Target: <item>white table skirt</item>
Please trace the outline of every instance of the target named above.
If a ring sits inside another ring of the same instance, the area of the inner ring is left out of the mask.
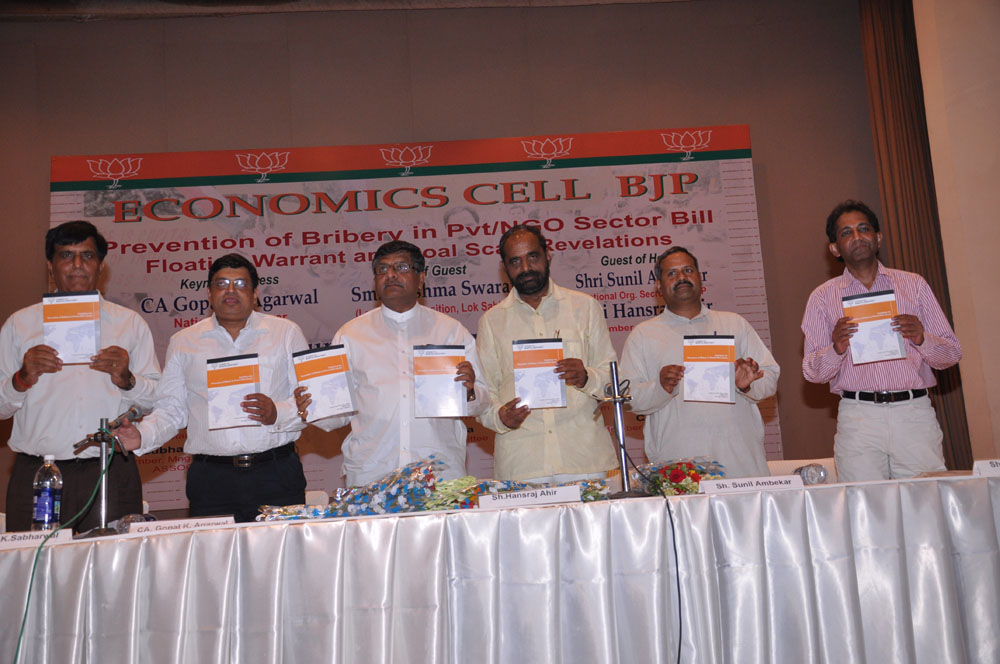
[[[127,539],[76,542],[47,549],[40,560],[20,661],[36,663],[306,663],[453,662],[457,664],[564,662],[568,664],[676,662],[679,635],[683,663],[775,663],[1000,662],[1000,480],[966,479],[868,483],[783,491],[669,499],[675,522],[678,566],[666,500],[654,498],[567,506],[314,522],[290,522]],[[0,661],[12,661],[34,549],[0,552]]]

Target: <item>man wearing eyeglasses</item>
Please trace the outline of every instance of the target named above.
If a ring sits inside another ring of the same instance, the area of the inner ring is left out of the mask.
[[[100,349],[88,364],[65,364],[55,349],[45,343],[41,302],[14,313],[0,330],[0,418],[14,417],[8,446],[17,453],[8,486],[7,499],[7,529],[12,531],[27,530],[31,524],[33,476],[43,462],[43,454],[54,454],[64,480],[60,520],[66,524],[89,500],[102,470],[96,446],[87,448],[75,455],[73,445],[97,430],[101,417],[113,418],[134,405],[151,406],[160,371],[150,330],[139,314],[100,297]],[[58,293],[78,293],[97,290],[108,248],[107,240],[87,221],[70,221],[50,229],[45,236],[45,252],[49,275]],[[134,458],[115,455],[109,468],[108,520],[142,510],[141,480]],[[100,524],[100,509],[93,506],[72,527],[80,533]]]
[[[352,415],[321,419],[314,423],[328,432],[350,423],[351,431],[342,446],[348,486],[365,485],[406,464],[432,455],[446,464],[438,479],[454,479],[465,475],[467,428],[460,418],[416,418],[414,409],[413,346],[426,344],[463,346],[466,360],[458,364],[455,381],[463,384],[467,391],[469,416],[477,416],[487,407],[488,397],[473,337],[457,320],[418,303],[425,279],[425,260],[419,248],[405,241],[392,241],[378,248],[372,262],[376,294],[383,305],[345,324],[334,336],[333,343],[345,345],[355,384],[357,412]],[[311,401],[308,394],[300,388],[298,406],[305,413]]]
[[[228,254],[214,261],[208,273],[209,297],[213,315],[175,334],[170,340],[162,379],[157,387],[155,410],[135,426],[125,425],[117,433],[127,447],[139,454],[156,449],[186,427],[185,452],[193,455],[186,486],[191,516],[234,515],[237,521],[254,521],[260,505],[304,504],[306,480],[294,444],[304,424],[297,411],[292,391],[296,383],[292,354],[308,347],[300,326],[289,320],[256,312],[258,274],[251,262],[239,254]],[[259,365],[259,392],[247,393],[239,407],[255,425],[209,429],[208,365],[210,360],[256,354]]]

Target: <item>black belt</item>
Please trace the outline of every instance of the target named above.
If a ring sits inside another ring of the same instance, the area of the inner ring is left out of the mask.
[[[252,453],[229,456],[223,456],[200,454],[192,455],[195,460],[213,463],[229,465],[243,469],[248,469],[258,464],[275,460],[289,456],[295,451],[295,441],[258,453]]]
[[[79,464],[100,463],[100,456],[93,456],[91,457],[74,457],[66,459],[55,459],[55,464]],[[17,454],[25,459],[40,464],[44,463],[44,457],[18,452]],[[114,458],[124,456],[119,453],[115,453]]]
[[[928,389],[915,389],[895,392],[888,391],[870,392],[865,392],[843,391],[842,396],[847,399],[854,399],[881,404],[886,403],[892,403],[905,401],[922,397],[928,394]]]

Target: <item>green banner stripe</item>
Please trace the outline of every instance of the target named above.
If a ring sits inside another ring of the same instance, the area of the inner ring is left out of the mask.
[[[675,163],[687,161],[712,161],[750,158],[752,152],[748,149],[707,152],[695,152],[685,161],[683,153],[620,156],[577,159],[554,159],[551,167],[542,169],[543,159],[518,162],[474,164],[434,167],[413,167],[409,175],[426,176],[535,170],[542,172],[583,167],[650,164],[655,163]],[[175,188],[210,185],[244,185],[256,183],[261,177],[257,174],[153,179],[135,179],[121,180],[118,190],[135,190],[153,188]],[[295,183],[300,182],[398,178],[404,170],[400,167],[393,168],[303,173],[284,173],[278,172],[267,174],[267,183]],[[49,183],[51,192],[108,190],[110,179],[99,180]]]

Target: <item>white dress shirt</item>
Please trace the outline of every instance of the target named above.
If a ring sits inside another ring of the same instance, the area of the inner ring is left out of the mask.
[[[143,439],[137,455],[154,450],[172,438],[181,429],[187,427],[187,437],[184,446],[185,453],[225,456],[262,452],[296,440],[304,424],[298,415],[293,394],[296,383],[292,353],[306,349],[307,343],[299,326],[289,320],[254,311],[235,340],[225,328],[219,326],[214,315],[174,334],[169,342],[163,375],[156,389],[155,409],[137,425]],[[277,409],[277,417],[274,425],[267,425],[208,430],[207,359],[257,353],[259,360],[260,392],[272,399]]]
[[[768,476],[763,444],[764,426],[756,402],[775,394],[780,370],[772,355],[747,321],[737,314],[711,310],[704,306],[693,320],[664,309],[663,313],[636,326],[627,338],[623,352],[620,378],[630,379],[631,409],[638,414],[647,415],[644,427],[645,450],[650,461],[659,462],[682,458],[705,456],[724,464],[727,477]],[[765,375],[753,382],[746,394],[737,389],[735,404],[683,401],[683,377],[673,393],[666,393],[659,381],[660,369],[666,365],[683,365],[683,336],[688,335],[714,335],[734,335],[736,358],[753,358]]]
[[[414,411],[413,345],[431,344],[464,346],[466,359],[475,369],[474,400],[468,403],[468,416],[477,416],[489,405],[488,394],[473,337],[456,319],[418,304],[409,310],[400,314],[382,305],[346,323],[335,335],[332,343],[345,345],[355,387],[357,412],[353,415],[325,418],[314,423],[328,431],[351,423],[351,432],[342,445],[347,484],[351,486],[364,485],[407,463],[432,455],[447,464],[439,479],[454,479],[465,475],[467,426],[460,418],[415,418]]]
[[[14,451],[39,456],[52,453],[58,460],[95,457],[100,453],[97,446],[87,447],[79,455],[73,454],[73,445],[98,429],[102,418],[113,419],[136,404],[145,407],[152,406],[154,387],[161,374],[148,324],[137,313],[100,297],[100,343],[102,347],[118,346],[128,351],[130,368],[136,380],[135,387],[125,392],[114,385],[109,374],[94,370],[85,365],[68,365],[57,372],[42,374],[37,383],[24,392],[19,392],[12,386],[12,375],[21,368],[25,351],[44,342],[41,302],[14,313],[5,323],[0,333],[0,419],[15,417],[8,446]]]

